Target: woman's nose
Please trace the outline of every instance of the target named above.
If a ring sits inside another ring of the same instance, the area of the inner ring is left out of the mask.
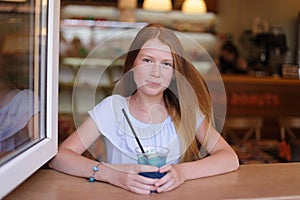
[[[151,68],[151,75],[155,76],[156,77],[160,77],[161,76],[161,72],[160,65],[159,63],[157,63],[153,64],[153,66]]]

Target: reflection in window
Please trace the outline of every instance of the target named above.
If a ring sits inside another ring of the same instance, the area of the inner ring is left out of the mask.
[[[24,3],[0,3],[0,94],[0,166],[41,139],[46,136],[38,134],[45,132],[41,131],[40,120],[43,113],[41,105],[43,105],[43,91],[40,91],[40,81],[45,80],[43,60],[44,60],[43,53],[46,49],[41,45],[42,41],[41,32],[42,26],[38,32],[35,27],[39,26],[42,21],[41,16],[35,14],[36,10],[35,0],[31,0]],[[2,9],[8,7],[12,9]]]

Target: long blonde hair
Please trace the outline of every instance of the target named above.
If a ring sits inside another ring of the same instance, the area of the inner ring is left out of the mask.
[[[200,159],[199,149],[201,144],[199,144],[195,134],[197,110],[200,110],[203,114],[208,122],[210,123],[212,119],[212,106],[208,89],[202,76],[189,61],[185,58],[183,46],[173,31],[162,27],[158,25],[151,24],[141,29],[138,33],[131,45],[126,57],[124,67],[123,74],[127,73],[133,68],[135,59],[144,43],[150,39],[157,38],[171,49],[174,64],[175,74],[175,78],[164,92],[163,97],[169,114],[174,124],[181,143],[181,149],[183,150],[181,158],[181,162],[191,161]],[[122,80],[125,81],[121,84],[123,87],[124,93],[128,96],[132,95],[136,89],[131,77]]]

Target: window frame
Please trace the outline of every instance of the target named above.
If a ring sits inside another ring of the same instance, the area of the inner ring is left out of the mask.
[[[47,30],[42,30],[42,32],[46,34],[46,56],[45,60],[46,68],[46,83],[44,84],[46,97],[45,100],[45,113],[44,120],[41,122],[45,128],[45,134],[46,136],[26,150],[10,160],[0,167],[0,182],[6,184],[1,184],[0,199],[1,199],[24,181],[47,162],[57,153],[58,145],[58,81],[59,39],[60,9],[60,1],[47,0]]]

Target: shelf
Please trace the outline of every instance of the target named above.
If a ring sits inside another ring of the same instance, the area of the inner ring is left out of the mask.
[[[76,86],[72,83],[60,83],[59,86],[60,90],[69,90],[71,93],[74,89],[78,88],[76,89],[83,88],[96,88],[98,90],[104,91],[105,93],[113,90],[114,86],[114,85],[110,84],[112,85],[94,85],[86,84],[76,85]]]
[[[134,12],[135,21],[139,23],[141,22],[152,23],[159,23],[167,27],[180,31],[186,31],[209,32],[215,32],[214,28],[215,28],[216,15],[212,12],[208,12],[204,14],[193,14],[193,15],[182,13],[181,11],[175,10],[168,12],[159,12],[147,11],[143,9],[137,8]],[[116,7],[101,6],[79,5],[67,5],[62,8],[61,15],[61,19],[95,19],[95,21],[119,21],[120,15],[120,10]]]
[[[110,66],[111,67],[123,65],[124,60],[120,59],[117,60],[117,62],[114,62],[114,65],[111,65],[114,60],[113,59],[103,58],[88,58],[70,57],[65,57],[61,59],[60,64],[62,66],[71,66],[76,70],[80,67],[98,68],[99,67],[106,67]]]

